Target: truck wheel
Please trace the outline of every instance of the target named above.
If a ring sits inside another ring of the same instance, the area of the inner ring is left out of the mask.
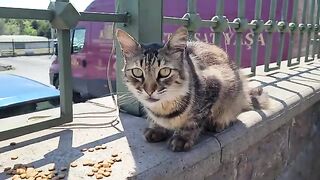
[[[55,74],[53,78],[53,86],[57,89],[59,89],[59,74]]]

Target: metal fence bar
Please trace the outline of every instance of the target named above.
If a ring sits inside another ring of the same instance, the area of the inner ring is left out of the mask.
[[[221,17],[223,16],[224,12],[224,0],[219,0],[217,1],[216,10],[216,16]],[[218,31],[216,32],[215,33],[214,40],[214,44],[219,46],[221,43],[222,32]]]
[[[194,39],[195,32],[197,31],[200,21],[201,23],[201,19],[199,19],[199,17],[197,13],[197,0],[188,0],[187,3],[187,12],[188,20],[189,20],[187,28],[188,28],[189,39]]]
[[[8,126],[7,124],[3,124],[0,128],[0,141],[1,141],[13,138],[20,136],[37,131],[45,130],[46,129],[60,125],[64,123],[65,122],[61,121],[61,118],[56,118],[36,123],[29,122],[31,121],[25,122],[21,122],[13,123]]]
[[[297,29],[297,18],[298,4],[298,0],[294,0],[293,9],[292,14],[291,23],[289,23],[290,37],[288,51],[288,62],[287,66],[289,67],[296,64],[297,63],[292,63],[293,50],[295,37],[294,34],[294,33]]]
[[[254,76],[256,74],[256,70],[258,54],[258,37],[261,31],[262,31],[263,25],[261,19],[262,1],[263,0],[256,0],[255,9],[254,21],[251,23],[254,23],[256,27],[253,30],[254,33],[253,38],[251,62],[251,71]]]
[[[265,52],[264,70],[266,72],[270,71],[269,70],[269,67],[271,55],[271,49],[272,43],[273,33],[275,30],[275,21],[274,21],[276,9],[276,0],[272,0],[271,2],[269,14],[269,19],[267,23],[265,24],[268,26],[267,31],[266,49]]]
[[[24,19],[48,20],[52,20],[54,16],[54,11],[50,10],[29,9],[21,8],[0,7],[0,17],[3,18]],[[125,13],[120,14],[112,13],[106,13],[84,12],[80,12],[80,20],[83,21],[87,21],[108,22],[127,22],[128,20],[128,15]]]
[[[236,33],[236,62],[238,66],[241,66],[242,52],[242,40],[243,32],[241,31]],[[245,0],[238,0],[238,18],[240,18],[239,25],[241,22],[245,17]]]
[[[72,83],[71,62],[71,58],[70,53],[71,55],[70,36],[70,31],[68,30],[59,30],[57,31],[58,43],[58,58],[60,61],[60,67],[59,78],[60,99],[61,117],[65,119],[66,121],[71,122],[73,113],[72,108],[72,96],[73,98],[72,89]]]
[[[282,8],[281,21],[278,23],[278,27],[280,31],[280,40],[279,45],[280,43],[280,48],[278,53],[277,64],[277,65],[280,69],[282,59],[283,59],[284,40],[285,36],[285,32],[287,24],[285,22],[287,18],[288,6],[288,0],[284,0],[283,3]]]
[[[309,2],[305,0],[304,2],[302,16],[302,21],[299,25],[299,32],[300,30],[299,37],[298,52],[297,58],[297,62],[300,63],[301,56],[302,46],[303,41],[304,37],[304,32],[306,28],[305,26],[306,18],[306,14],[307,2]]]
[[[319,37],[320,39],[318,32],[319,34],[319,30],[320,26],[319,28],[320,11],[320,0],[317,0],[317,12],[316,21],[314,27],[313,45],[312,54],[312,58],[315,59],[315,56],[317,48],[319,45],[319,40],[320,42]],[[318,59],[319,57],[319,51],[318,53]]]
[[[15,56],[15,43],[13,39],[12,40],[12,56]]]
[[[188,19],[186,18],[168,17],[163,17],[163,22],[168,24],[172,24],[186,26],[188,25]]]
[[[49,20],[53,19],[54,16],[54,12],[49,10],[30,9],[19,8],[1,7],[0,8],[0,16],[1,18],[5,18],[24,19],[30,19],[45,20]],[[17,13],[18,12],[20,13]]]
[[[307,45],[305,55],[305,62],[308,62],[313,60],[314,59],[309,60],[309,54],[311,38],[312,31],[314,35],[314,31],[313,22],[314,16],[315,0],[311,0],[311,6],[308,6],[312,9],[309,9],[310,13],[310,15],[308,19],[307,28],[306,26],[307,30]]]
[[[320,19],[320,0],[316,1],[319,3],[317,3],[318,7],[317,14],[317,20],[316,18],[318,27],[317,38],[317,43],[316,43],[318,48],[317,57],[318,58],[320,58],[320,33],[319,35],[320,27],[320,21],[319,23]]]
[[[126,13],[121,14],[113,13],[104,13],[98,12],[100,13],[90,12],[80,12],[80,20],[83,21],[88,21],[105,22],[126,22],[128,21],[128,17]]]

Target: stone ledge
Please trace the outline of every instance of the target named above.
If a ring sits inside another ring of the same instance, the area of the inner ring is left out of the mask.
[[[244,150],[251,145],[255,144],[260,140],[286,123],[295,116],[311,106],[320,100],[320,65],[319,60],[309,65],[301,65],[298,67],[289,68],[284,70],[282,69],[276,72],[273,72],[268,75],[254,77],[249,80],[252,82],[257,82],[267,90],[271,99],[271,108],[267,111],[250,111],[242,113],[238,117],[239,121],[232,127],[221,133],[215,135],[221,144],[222,150],[222,162],[230,160],[234,155]]]
[[[0,179],[10,178],[3,173],[3,167],[11,166],[15,163],[30,163],[39,168],[44,168],[51,163],[55,163],[57,167],[68,166],[72,161],[80,164],[87,159],[98,160],[109,157],[113,151],[118,151],[124,161],[113,167],[111,179],[202,179],[216,172],[222,163],[227,163],[236,155],[262,139],[285,124],[296,115],[320,100],[320,64],[318,59],[312,63],[304,64],[291,68],[282,69],[266,74],[261,73],[250,79],[252,86],[263,85],[272,99],[271,109],[267,111],[255,111],[245,112],[239,115],[239,121],[223,132],[218,134],[206,133],[190,152],[174,153],[168,150],[165,143],[150,144],[145,142],[142,135],[143,130],[147,125],[144,119],[125,114],[120,114],[120,118],[116,119],[117,114],[112,110],[113,104],[111,98],[102,98],[79,104],[74,105],[74,121],[71,123],[0,142]],[[57,116],[57,109],[4,119],[3,121],[26,121],[29,117],[46,115]],[[84,174],[90,169],[80,166],[76,168],[70,168],[68,172],[68,179],[91,179]],[[84,153],[79,150],[83,148],[88,148],[105,143],[109,147],[104,151],[97,151],[93,153]],[[14,162],[9,159],[14,154],[18,154],[20,158]],[[17,142],[16,147],[9,146],[10,142]]]

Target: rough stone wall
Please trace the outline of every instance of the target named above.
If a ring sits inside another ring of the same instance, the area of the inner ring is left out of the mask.
[[[286,124],[276,130],[257,143],[251,146],[243,152],[241,152],[228,162],[224,162],[223,161],[217,172],[204,179],[208,180],[271,180],[275,179],[280,180],[320,180],[320,106],[320,102],[298,115]]]

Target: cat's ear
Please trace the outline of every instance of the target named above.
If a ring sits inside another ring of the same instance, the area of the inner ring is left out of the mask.
[[[128,57],[132,57],[140,52],[141,48],[141,46],[134,38],[124,31],[120,29],[117,29],[116,34],[117,39],[120,45],[120,47],[124,55],[124,56]]]
[[[178,28],[175,33],[172,34],[169,39],[165,46],[169,49],[177,50],[182,50],[187,46],[188,36],[188,31],[186,27],[182,26],[183,27]]]

